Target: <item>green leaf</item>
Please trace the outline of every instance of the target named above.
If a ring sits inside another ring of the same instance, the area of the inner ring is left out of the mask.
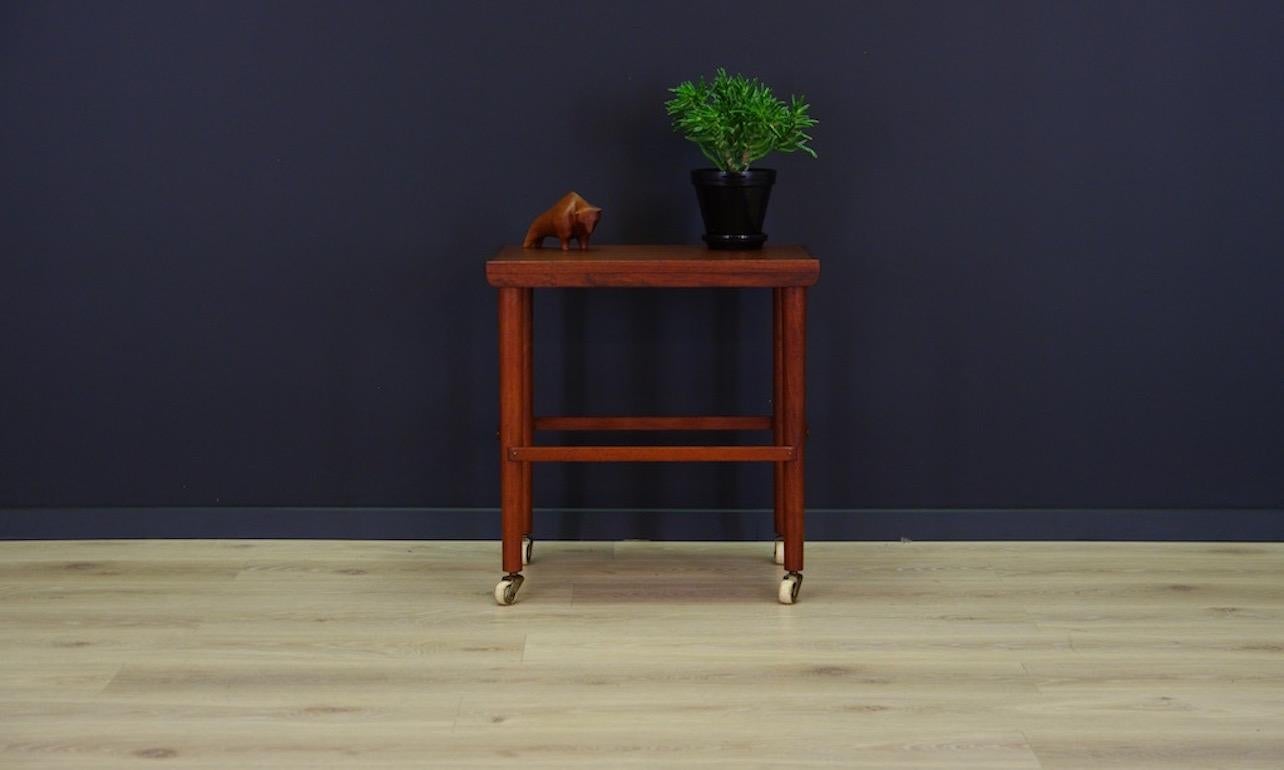
[[[701,78],[697,81],[685,81],[667,90],[674,96],[665,102],[666,114],[671,117],[673,130],[696,144],[707,158],[723,171],[744,171],[753,163],[772,152],[792,152],[800,150],[814,158],[816,154],[808,144],[813,138],[804,131],[818,123],[809,114],[809,106],[801,96],[791,96],[788,104],[776,98],[769,87],[757,80],[738,75],[728,75],[724,68],[718,68],[711,84]]]

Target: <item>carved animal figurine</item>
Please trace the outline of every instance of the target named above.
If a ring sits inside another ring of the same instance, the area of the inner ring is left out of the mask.
[[[559,239],[563,251],[569,250],[569,242],[573,237],[579,242],[580,250],[587,250],[589,243],[589,239],[601,217],[601,208],[593,206],[575,192],[569,192],[550,208],[535,219],[529,229],[523,242],[523,248],[540,248],[545,237],[553,236]]]

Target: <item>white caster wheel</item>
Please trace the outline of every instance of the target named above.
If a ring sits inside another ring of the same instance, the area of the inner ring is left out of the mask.
[[[524,581],[524,577],[519,574],[514,574],[501,579],[494,589],[494,596],[498,605],[505,606],[511,605],[515,602],[517,594]]]
[[[533,539],[524,536],[522,543],[522,561],[523,565],[528,565],[531,563],[533,556]]]
[[[779,586],[778,597],[780,603],[788,605],[796,603],[799,593],[803,576],[800,573],[792,572],[784,576]]]
[[[784,543],[782,539],[777,538],[774,544],[773,562],[778,565],[783,565],[784,561]]]

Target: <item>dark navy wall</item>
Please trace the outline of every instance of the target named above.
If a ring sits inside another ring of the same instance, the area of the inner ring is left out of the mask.
[[[767,228],[773,242],[804,242],[824,260],[810,309],[810,504],[832,510],[958,509],[956,536],[969,536],[967,509],[1278,509],[1284,506],[1284,13],[1281,3],[1093,2],[598,2],[545,3],[169,2],[3,4],[0,27],[0,508],[126,507],[182,517],[174,507],[489,508],[496,505],[495,313],[481,262],[501,244],[519,239],[531,217],[571,188],[605,209],[599,242],[696,241],[701,228],[687,174],[702,158],[666,126],[665,87],[720,66],[761,76],[783,94],[805,93],[813,104],[819,160],[783,156]],[[537,407],[541,412],[762,412],[769,397],[766,294],[615,290],[537,296]],[[556,508],[761,508],[770,502],[765,466],[541,466],[536,504]],[[51,517],[54,534],[84,534],[84,518]],[[726,523],[707,516],[691,535],[719,536]],[[424,536],[457,535],[447,516]],[[615,536],[664,536],[622,524]],[[245,516],[233,534],[262,534]]]

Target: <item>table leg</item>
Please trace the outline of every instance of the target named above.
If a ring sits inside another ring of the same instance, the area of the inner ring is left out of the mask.
[[[781,288],[782,323],[784,342],[784,420],[785,442],[795,447],[794,459],[784,463],[784,568],[789,573],[801,572],[803,568],[804,520],[804,446],[806,437],[805,404],[805,341],[806,289],[802,287]]]
[[[521,442],[523,446],[531,446],[533,442],[533,289],[526,288],[521,290],[523,294],[522,375],[522,399]],[[523,523],[522,530],[524,535],[530,539],[533,528],[533,510],[532,487],[533,463],[523,461],[522,466],[521,486],[522,492],[521,506]]]
[[[522,463],[509,459],[509,449],[520,444],[522,436],[522,380],[523,290],[519,288],[503,287],[498,289],[499,321],[500,443],[500,471],[502,550],[502,569],[510,575],[521,572],[522,567],[521,550],[522,528]]]
[[[773,389],[772,402],[773,421],[772,419],[774,445],[785,445],[783,423],[784,410],[783,395],[783,338],[781,320],[781,288],[772,288]],[[784,463],[773,463],[774,521],[775,537],[782,538],[784,531],[784,487],[783,483]]]

